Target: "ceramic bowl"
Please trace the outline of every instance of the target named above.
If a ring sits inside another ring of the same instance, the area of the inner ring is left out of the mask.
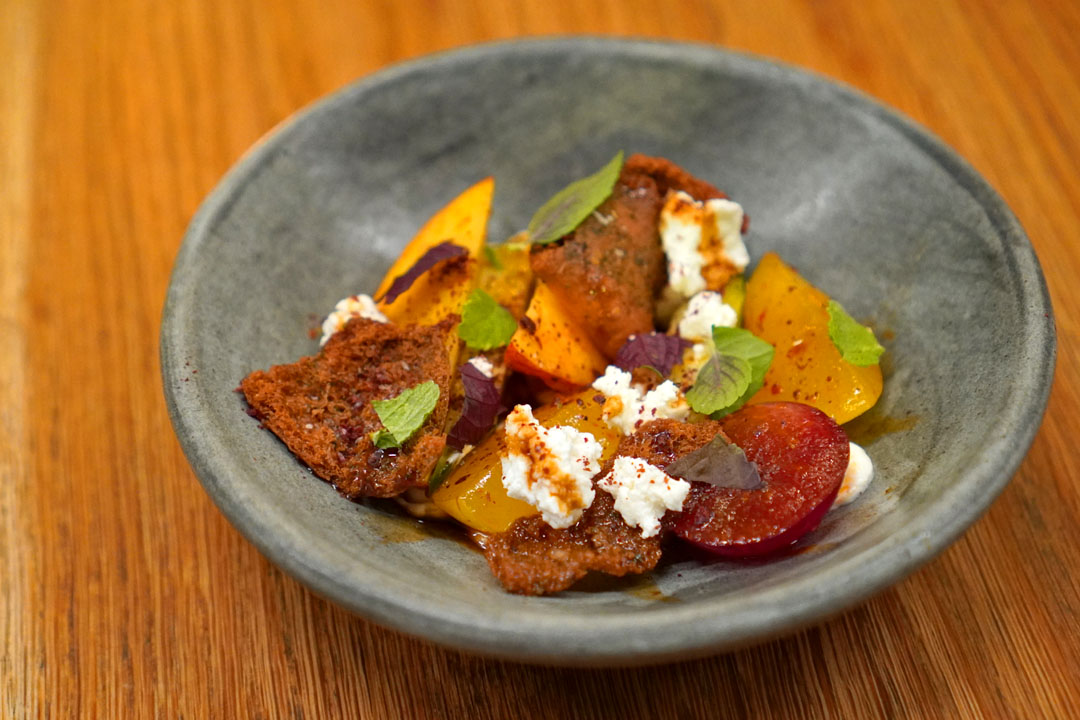
[[[461,649],[528,661],[598,665],[654,662],[712,653],[781,634],[846,609],[933,558],[984,512],[1015,472],[1041,421],[1054,363],[1055,339],[1047,291],[1033,250],[1009,208],[971,167],[925,130],[856,91],[788,66],[712,48],[642,41],[570,38],[493,44],[436,55],[384,69],[294,115],[247,153],[210,194],[191,223],[173,271],[160,334],[164,387],[176,434],[206,490],[231,522],[272,561],[314,591],[379,624]],[[518,597],[501,591],[481,555],[452,533],[418,524],[382,504],[348,502],[302,467],[276,438],[248,416],[236,386],[248,372],[316,352],[309,330],[343,295],[372,291],[389,264],[426,218],[466,187],[489,174],[498,182],[488,236],[498,242],[524,226],[537,206],[565,183],[599,167],[619,149],[667,157],[725,190],[753,216],[747,243],[753,257],[773,249],[859,318],[872,322],[887,348],[885,391],[876,409],[847,428],[876,461],[876,479],[855,504],[834,510],[796,552],[770,562],[743,564],[680,555],[646,577],[584,586],[549,598]]]

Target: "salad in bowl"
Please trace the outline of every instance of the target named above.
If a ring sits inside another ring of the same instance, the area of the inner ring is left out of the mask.
[[[465,190],[425,224],[375,287],[340,300],[322,322],[319,344],[308,357],[248,374],[239,384],[249,412],[314,473],[350,499],[390,498],[418,519],[459,524],[484,554],[495,578],[508,592],[531,595],[557,594],[592,572],[621,576],[652,571],[668,549],[680,542],[726,558],[766,558],[786,553],[835,506],[852,502],[870,483],[874,465],[864,449],[850,441],[842,426],[872,408],[882,394],[881,347],[873,332],[766,247],[750,275],[750,219],[734,199],[666,159],[619,153],[598,172],[573,182],[540,206],[526,229],[501,243],[488,243],[487,227],[496,180],[488,177]]]

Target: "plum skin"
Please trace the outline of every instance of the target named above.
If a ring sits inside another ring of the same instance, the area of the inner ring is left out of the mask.
[[[757,466],[763,482],[760,488],[748,491],[695,483],[681,513],[675,520],[673,529],[679,537],[716,555],[734,558],[750,558],[773,554],[786,548],[816,528],[837,497],[848,462],[848,439],[842,428],[820,410],[799,403],[779,402],[747,406],[723,419],[723,431]]]

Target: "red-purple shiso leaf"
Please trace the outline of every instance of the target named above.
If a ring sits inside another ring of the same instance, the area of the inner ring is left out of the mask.
[[[691,482],[700,482],[719,487],[750,491],[761,487],[763,483],[757,468],[746,456],[742,449],[726,440],[722,435],[718,434],[706,445],[676,460],[665,467],[664,471],[667,475]]]
[[[486,375],[470,363],[466,362],[461,366],[460,373],[463,382],[465,395],[462,415],[447,437],[447,445],[459,450],[466,445],[475,445],[490,431],[501,408],[501,396],[492,379]]]
[[[431,248],[415,262],[411,268],[401,275],[395,278],[389,289],[382,298],[377,298],[381,302],[392,303],[400,294],[404,292],[422,275],[441,261],[468,254],[468,249],[450,242],[443,242]]]
[[[616,356],[615,365],[629,373],[641,366],[652,367],[664,377],[669,375],[673,367],[682,361],[683,351],[693,344],[680,337],[652,332],[647,334],[632,335],[619,350]]]

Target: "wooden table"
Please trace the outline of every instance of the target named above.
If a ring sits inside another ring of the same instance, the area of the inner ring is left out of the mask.
[[[1080,431],[1080,240],[1080,6],[1073,2],[860,0],[856,2],[667,2],[627,0],[305,2],[98,0],[4,1],[0,11],[0,715],[40,717],[579,717],[1080,717],[1080,470],[1073,431]],[[862,89],[928,126],[975,165],[1015,209],[1041,257],[1055,305],[1059,336],[1058,373],[1045,422],[1016,478],[986,516],[936,562],[842,617],[781,641],[699,662],[636,670],[588,671],[535,668],[465,656],[381,629],[331,606],[274,568],[228,524],[200,488],[173,436],[161,395],[156,333],[169,271],[186,224],[202,198],[246,148],[295,109],[388,63],[440,49],[499,38],[564,31],[667,36],[753,51],[817,70]]]

